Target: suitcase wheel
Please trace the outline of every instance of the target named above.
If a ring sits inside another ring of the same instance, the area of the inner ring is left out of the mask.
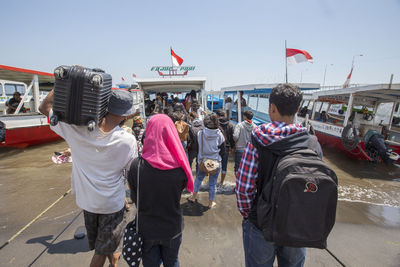
[[[93,131],[96,125],[95,121],[89,121],[88,125],[88,129],[89,131]]]
[[[102,87],[103,85],[103,80],[102,76],[96,74],[96,76],[95,74],[92,78],[92,83],[94,87]]]
[[[55,69],[54,74],[55,78],[58,79],[62,79],[66,78],[67,74],[67,73],[66,69],[62,67],[59,67]]]
[[[58,124],[58,116],[56,115],[52,115],[54,116],[51,116],[49,121],[50,125],[54,126]]]

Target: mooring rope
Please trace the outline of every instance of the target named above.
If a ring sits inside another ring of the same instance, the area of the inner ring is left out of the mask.
[[[38,215],[26,225],[20,230],[15,234],[7,241],[2,245],[1,244],[0,250],[2,249],[11,242],[25,230],[37,220],[45,213],[50,209],[62,199],[68,195],[71,191],[71,189],[70,189],[66,192],[54,202],[48,207]]]

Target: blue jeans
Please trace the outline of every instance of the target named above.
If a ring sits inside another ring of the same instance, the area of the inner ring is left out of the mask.
[[[243,152],[244,151],[235,151],[235,159],[234,172],[236,176],[238,169],[240,165],[241,160]]]
[[[245,267],[272,267],[276,256],[279,267],[301,267],[304,265],[306,249],[304,248],[296,248],[292,247],[278,246],[271,242],[265,240],[260,230],[259,230],[248,220],[243,220],[242,223],[244,252],[245,256]]]
[[[144,267],[159,267],[162,262],[164,267],[179,267],[178,254],[181,242],[182,242],[182,233],[179,236],[173,239],[169,240],[159,240],[155,241],[151,240],[145,241],[143,247],[143,251],[142,262]]]
[[[216,173],[217,174],[211,175],[209,177],[209,200],[213,201],[215,199],[216,189],[217,180],[221,169],[221,165],[220,165]],[[199,190],[202,182],[206,175],[206,173],[202,172],[199,168],[197,174],[197,176],[194,185],[194,191],[196,194]]]
[[[222,173],[225,174],[226,174],[227,170],[228,160],[229,156],[229,152],[225,153],[222,157],[221,166],[222,164]]]

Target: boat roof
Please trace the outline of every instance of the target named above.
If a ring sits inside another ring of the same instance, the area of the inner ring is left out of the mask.
[[[202,77],[190,77],[170,78],[166,77],[164,78],[152,78],[136,79],[136,83],[137,82],[140,89],[147,93],[157,93],[161,92],[176,93],[190,92],[192,90],[199,91],[204,90],[205,86],[206,78]]]
[[[51,73],[27,69],[20,68],[9,66],[4,65],[0,65],[0,79],[12,81],[22,82],[28,85],[29,85],[32,80],[33,76],[33,75],[37,75],[39,80],[39,87],[42,89],[51,89],[54,85],[54,75]]]
[[[347,88],[340,88],[332,90],[322,90],[314,92],[313,95],[306,97],[312,99],[317,99],[322,102],[348,103],[349,98],[352,93],[355,101],[354,102],[362,104],[368,102],[378,102],[382,103],[389,102],[400,102],[400,84],[398,83],[396,84],[377,84],[358,86]]]
[[[271,84],[251,84],[241,85],[226,87],[221,88],[221,92],[222,91],[226,94],[230,94],[235,93],[238,91],[243,91],[243,94],[268,94],[271,92],[272,88],[276,87],[279,83],[275,83]],[[316,90],[320,89],[320,84],[318,83],[293,83],[293,85],[295,85],[299,87],[302,91],[311,90]]]

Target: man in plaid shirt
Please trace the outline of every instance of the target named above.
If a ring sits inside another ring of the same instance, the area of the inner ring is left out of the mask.
[[[256,127],[252,133],[252,141],[248,142],[243,153],[241,161],[236,178],[236,186],[235,191],[237,199],[237,206],[243,217],[242,228],[243,226],[243,241],[245,256],[246,267],[261,266],[272,266],[276,255],[277,257],[279,266],[303,266],[305,258],[305,249],[278,246],[271,242],[265,240],[263,235],[257,222],[257,203],[258,195],[261,191],[263,181],[258,181],[259,177],[259,152],[253,142],[258,142],[257,146],[267,147],[267,151],[271,151],[270,155],[267,161],[261,163],[266,177],[270,177],[274,165],[277,159],[274,155],[289,151],[299,146],[307,146],[309,141],[309,136],[303,134],[298,138],[293,135],[307,131],[301,124],[293,124],[294,118],[302,99],[302,93],[297,86],[289,84],[280,84],[271,91],[269,98],[269,115],[272,122]],[[318,144],[319,149],[318,154],[322,156],[322,152]]]

